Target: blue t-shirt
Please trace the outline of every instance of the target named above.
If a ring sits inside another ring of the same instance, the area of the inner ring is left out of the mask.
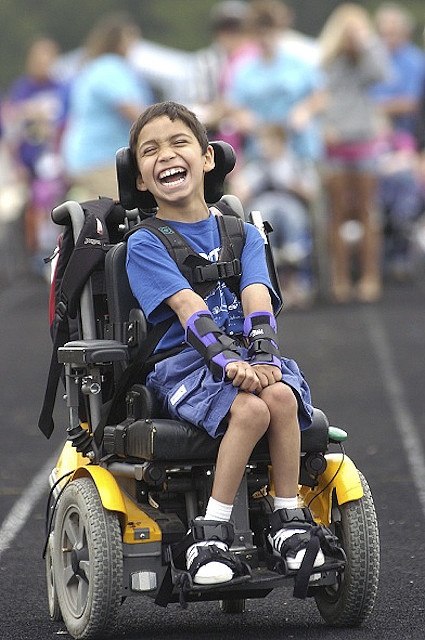
[[[371,96],[378,104],[396,98],[401,97],[419,100],[422,93],[423,84],[425,80],[425,54],[418,46],[407,43],[392,51],[390,60],[392,65],[390,77],[385,81],[378,83],[371,88]],[[413,133],[415,129],[415,117],[410,114],[396,116],[395,122],[396,127]]]
[[[177,292],[191,287],[161,241],[152,233],[144,228],[130,236],[128,241],[127,260],[127,272],[132,291],[149,322],[154,325],[171,315],[171,311],[164,301]],[[259,283],[269,287],[274,307],[278,308],[279,300],[272,288],[266,264],[264,241],[257,229],[251,224],[245,224],[246,238],[241,256],[242,274],[240,284],[241,291],[249,285]],[[213,290],[206,296],[205,301],[218,326],[229,335],[243,334],[243,314],[240,301],[223,280],[219,281]],[[194,223],[163,221],[180,233],[199,254],[213,262],[218,260],[220,249],[220,238],[216,217],[212,214],[206,219]],[[168,349],[184,342],[184,331],[177,318],[158,346],[158,350]]]
[[[324,75],[315,65],[309,64],[295,56],[291,56],[280,50],[271,61],[258,58],[249,61],[240,67],[235,74],[234,82],[229,91],[229,99],[236,105],[247,108],[254,113],[261,124],[278,124],[285,125],[290,111],[299,103],[324,86]],[[321,156],[322,144],[318,122],[312,121],[302,132],[293,132],[290,137],[290,142],[296,152],[303,158],[316,159]]]
[[[68,171],[78,173],[85,170],[110,165],[118,149],[128,144],[130,123],[118,110],[121,104],[132,104],[142,109],[152,102],[153,98],[150,88],[134,70],[123,57],[115,54],[105,54],[86,64],[73,81],[70,90],[69,118],[63,141],[63,153]]]

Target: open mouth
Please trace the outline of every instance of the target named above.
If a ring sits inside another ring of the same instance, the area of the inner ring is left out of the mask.
[[[161,172],[158,177],[159,180],[162,185],[171,187],[176,186],[182,183],[186,179],[187,172],[184,168],[180,167],[176,167],[174,168],[168,169]]]

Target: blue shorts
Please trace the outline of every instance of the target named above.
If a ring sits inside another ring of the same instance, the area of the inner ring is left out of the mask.
[[[207,367],[203,358],[192,348],[188,348],[176,355],[157,363],[153,372],[149,374],[147,384],[160,403],[162,412],[173,419],[187,421],[205,430],[214,438],[223,435],[227,427],[227,417],[231,406],[240,390],[229,382],[217,381]],[[311,426],[312,410],[310,391],[305,379],[294,360],[282,358],[282,381],[291,387],[298,401],[298,416],[301,431]],[[246,357],[246,349],[242,351]]]

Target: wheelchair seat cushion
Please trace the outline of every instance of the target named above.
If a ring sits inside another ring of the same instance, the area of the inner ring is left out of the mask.
[[[113,426],[106,426],[104,434],[104,446],[106,454],[112,454],[124,458],[134,458],[148,461],[181,462],[201,463],[206,462],[215,463],[221,438],[213,438],[200,428],[186,422],[168,419],[148,418]],[[318,409],[314,409],[312,426],[301,432],[301,447],[303,452],[323,452],[327,450],[328,444],[328,421],[324,413]],[[267,438],[263,437],[254,449],[251,459],[257,461],[268,461],[269,455]]]

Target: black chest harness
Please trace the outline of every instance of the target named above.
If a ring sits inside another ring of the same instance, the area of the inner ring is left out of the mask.
[[[230,207],[225,207],[220,205],[220,209],[216,206],[218,213],[214,213],[218,224],[221,246],[217,262],[212,262],[196,252],[183,236],[172,227],[163,221],[154,217],[147,218],[137,225],[126,235],[126,239],[133,233],[140,229],[146,229],[153,233],[163,244],[194,291],[204,298],[213,290],[219,280],[224,281],[239,298],[239,286],[241,274],[241,263],[240,259],[245,240],[245,230],[243,221],[236,215]]]

